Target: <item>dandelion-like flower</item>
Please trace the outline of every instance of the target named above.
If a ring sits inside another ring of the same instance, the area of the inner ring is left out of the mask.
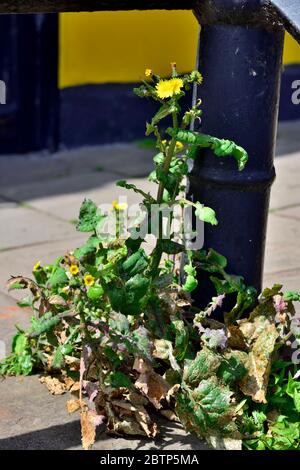
[[[33,272],[35,272],[39,270],[41,266],[41,261],[39,261],[34,265],[33,270]]]
[[[146,67],[145,74],[146,77],[151,77],[153,73],[152,70],[153,69],[147,68]]]
[[[74,276],[78,274],[79,270],[78,266],[76,264],[72,264],[69,269],[69,272],[72,273],[70,274]]]
[[[183,142],[177,141],[176,142],[176,150],[179,152],[183,150],[184,146],[182,143]]]
[[[179,78],[171,78],[173,79],[165,80],[161,80],[157,83],[156,88],[157,96],[162,99],[168,98],[180,93],[183,86],[183,80]]]
[[[117,210],[118,211],[124,211],[128,208],[128,204],[126,203],[120,203],[116,200],[115,199],[112,203],[113,209]]]
[[[84,277],[84,282],[87,287],[88,287],[92,286],[95,282],[95,278],[91,275],[90,274],[86,274]]]

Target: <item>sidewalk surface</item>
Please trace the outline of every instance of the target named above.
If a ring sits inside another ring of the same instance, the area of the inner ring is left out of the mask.
[[[76,232],[74,222],[78,216],[78,210],[83,199],[90,198],[97,203],[109,203],[124,193],[122,188],[115,188],[115,181],[125,179],[150,192],[153,186],[145,179],[152,166],[153,151],[142,149],[137,144],[115,144],[62,152],[55,155],[29,155],[25,157],[0,157],[0,340],[5,342],[8,353],[15,324],[26,327],[30,312],[16,307],[14,293],[8,295],[5,284],[10,275],[29,275],[36,261],[49,262],[66,251],[76,248],[87,237]],[[10,378],[0,383],[1,402],[0,409],[0,449],[80,449],[80,430],[78,413],[69,417],[65,407],[67,395],[52,397],[39,382],[36,376],[23,378]],[[265,285],[270,286],[275,282],[281,282],[287,290],[300,290],[300,122],[281,124],[279,128],[276,164],[277,178],[273,186],[268,227],[265,269]],[[194,436],[186,434],[180,426],[162,420],[162,437],[154,442],[141,439],[125,439],[108,437],[100,430],[95,449],[205,449],[206,445]],[[137,196],[128,192],[128,203],[140,202]]]

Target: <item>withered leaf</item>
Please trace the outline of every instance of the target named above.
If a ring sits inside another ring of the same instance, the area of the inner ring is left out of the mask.
[[[82,446],[84,450],[88,450],[91,448],[95,441],[96,435],[96,426],[93,420],[91,410],[88,410],[87,407],[82,407],[80,419],[81,417],[81,430],[82,442]]]
[[[159,359],[168,360],[172,369],[178,372],[181,370],[177,362],[173,352],[173,347],[171,342],[167,340],[163,339],[158,339],[154,341],[154,348],[153,355],[154,357]]]
[[[68,413],[71,414],[77,411],[81,407],[81,403],[79,399],[69,399],[66,404]]]
[[[107,426],[107,432],[111,434],[120,435],[140,435],[145,436],[146,434],[143,428],[139,424],[136,419],[133,413],[128,413],[127,415],[123,415],[122,417],[118,415],[118,408],[114,408],[111,403],[107,402],[105,407],[108,419]]]
[[[21,276],[12,276],[7,283],[7,286],[8,290],[17,289],[30,289],[33,294],[33,295],[37,295],[40,291],[40,289],[36,283],[32,280],[29,278]]]
[[[242,331],[238,326],[234,325],[229,325],[228,328],[228,333],[229,331],[228,338],[228,342],[227,340],[228,347],[235,349],[241,350],[245,350],[247,347],[244,336]]]
[[[266,403],[266,392],[271,364],[272,356],[278,334],[275,324],[267,324],[253,343],[248,356],[248,363],[247,367],[248,371],[247,375],[241,380],[240,385],[242,392],[246,395],[251,396],[254,401],[262,403]]]
[[[180,421],[175,412],[171,410],[167,409],[168,410],[160,410],[161,415],[167,419],[174,422],[180,422]]]
[[[39,376],[39,381],[46,386],[50,393],[54,395],[60,395],[65,393],[69,390],[69,386],[63,381],[56,377],[46,376],[41,376],[40,378]]]
[[[64,298],[59,295],[52,295],[48,300],[49,304],[54,305],[63,306],[67,306],[67,303]]]
[[[166,398],[168,392],[170,388],[170,386],[166,380],[161,376],[155,372],[151,366],[145,363],[142,366],[140,361],[137,370],[141,371],[140,375],[136,381],[135,386],[142,394],[146,396],[151,403],[158,409],[162,408],[161,401]]]

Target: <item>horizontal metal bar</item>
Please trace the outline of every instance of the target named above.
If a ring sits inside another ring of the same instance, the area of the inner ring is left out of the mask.
[[[283,25],[288,32],[300,43],[300,4],[299,0],[267,0],[267,3],[270,3],[274,7],[278,14],[281,19],[282,19]]]
[[[145,10],[163,9],[168,10],[188,10],[192,9],[195,2],[194,0],[110,0],[0,0],[0,13],[45,13],[68,12],[91,11]]]

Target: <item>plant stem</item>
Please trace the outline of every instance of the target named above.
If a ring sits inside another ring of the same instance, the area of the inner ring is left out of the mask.
[[[157,271],[160,263],[163,251],[161,246],[162,232],[162,221],[160,218],[159,223],[159,237],[155,248],[152,255],[151,272],[153,279],[157,275]],[[171,140],[166,157],[163,166],[163,172],[167,175],[169,171],[172,159],[173,158],[176,145],[176,137],[173,137]],[[165,187],[164,183],[160,180],[157,196],[157,204],[160,205],[163,199],[163,195]],[[172,113],[173,127],[175,129],[177,129],[178,125],[177,113],[176,111]]]

